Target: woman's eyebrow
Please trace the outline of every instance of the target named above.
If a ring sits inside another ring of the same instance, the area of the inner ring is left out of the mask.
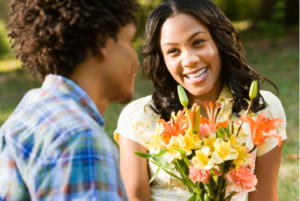
[[[168,45],[174,45],[172,46],[180,45],[178,43],[166,42],[168,43],[164,43],[161,47]]]
[[[189,42],[192,38],[199,34],[204,34],[206,32],[202,31],[199,31],[195,33],[190,36],[187,41]]]
[[[192,38],[199,34],[205,34],[205,32],[203,31],[200,31],[196,32],[189,37],[187,41],[189,42]],[[164,43],[161,47],[168,45],[174,45],[172,46],[180,45],[178,43],[166,42],[168,43]]]

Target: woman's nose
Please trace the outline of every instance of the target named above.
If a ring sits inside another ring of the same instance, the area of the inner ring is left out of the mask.
[[[189,55],[182,59],[182,66],[185,67],[192,67],[198,62],[199,62],[200,59],[199,56],[195,55]]]

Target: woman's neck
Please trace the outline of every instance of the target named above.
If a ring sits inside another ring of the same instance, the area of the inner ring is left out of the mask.
[[[204,106],[204,104],[207,100],[207,102],[213,101],[212,102],[218,101],[217,100],[222,90],[223,84],[223,83],[221,80],[214,85],[213,89],[209,92],[200,96],[195,96],[191,94],[188,94],[189,102],[189,108],[191,108],[194,103],[198,104],[200,106],[200,110],[201,114],[204,118],[208,118],[206,110]]]

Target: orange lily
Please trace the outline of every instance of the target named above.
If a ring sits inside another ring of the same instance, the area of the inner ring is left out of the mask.
[[[256,146],[260,146],[266,139],[270,137],[274,137],[278,139],[279,141],[278,147],[279,146],[280,147],[282,143],[282,139],[280,135],[276,134],[274,131],[274,129],[278,128],[280,124],[284,120],[281,118],[277,118],[273,119],[265,118],[265,114],[263,113],[257,117],[256,122],[250,117],[248,116],[243,116],[239,119],[243,122],[245,122],[250,125],[251,135],[253,143]]]
[[[184,112],[183,109],[180,113],[180,114],[177,121],[173,118],[170,119],[170,122],[166,122],[162,119],[161,119],[156,122],[163,124],[164,130],[160,135],[162,140],[167,144],[169,144],[169,142],[172,136],[178,136],[179,134],[184,135],[185,130],[188,128],[188,122],[183,120],[185,119],[183,117]]]
[[[216,107],[214,109],[214,105],[213,102],[205,102],[204,105],[206,109],[208,115],[208,119],[204,118],[201,117],[201,124],[206,124],[210,126],[211,132],[215,133],[217,128],[218,129],[221,127],[227,128],[228,124],[228,121],[225,121],[216,123],[215,121],[217,114],[218,111],[220,107],[220,104],[217,102],[215,102]],[[208,106],[209,104],[209,108]]]
[[[205,118],[202,118],[201,116],[201,124],[205,124],[209,125],[210,128],[212,133],[216,132],[216,130],[222,127],[227,128],[228,124],[228,121],[219,122],[217,123],[210,121]]]

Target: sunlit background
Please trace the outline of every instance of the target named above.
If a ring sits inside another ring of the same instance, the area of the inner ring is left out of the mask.
[[[247,58],[250,66],[263,75],[270,79],[279,87],[280,91],[279,97],[284,107],[287,118],[287,131],[288,139],[284,142],[282,161],[279,177],[279,200],[284,201],[293,201],[299,200],[299,0],[212,0],[226,15],[242,33],[243,39],[243,45],[246,51]],[[42,82],[28,73],[24,69],[20,69],[20,62],[15,59],[14,55],[9,46],[7,36],[8,30],[4,27],[9,18],[9,0],[0,0],[0,127],[12,112],[26,92],[30,89],[40,87]],[[139,55],[140,61],[143,62],[140,53],[144,42],[143,37],[145,21],[153,8],[161,1],[159,0],[138,0],[141,5],[141,9],[138,15],[139,19],[139,23],[137,39],[134,46]],[[114,130],[116,128],[118,117],[124,105],[115,104],[111,104],[104,116],[106,123],[106,131],[111,138]],[[154,91],[151,82],[145,79],[141,73],[140,67],[136,78],[135,91],[134,100],[150,94]],[[264,88],[268,90],[275,91],[272,87],[265,83]]]

